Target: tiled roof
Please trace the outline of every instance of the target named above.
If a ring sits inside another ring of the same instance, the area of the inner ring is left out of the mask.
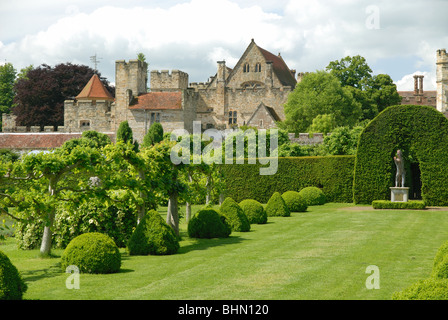
[[[97,74],[94,74],[86,85],[76,98],[76,99],[103,100],[109,100],[113,102],[114,98],[111,94],[104,86],[99,78]]]
[[[296,80],[288,67],[285,62],[279,54],[279,56],[275,55],[268,51],[258,46],[257,46],[260,51],[266,60],[267,61],[272,61],[273,65],[273,69],[278,78],[283,85],[288,86],[295,86],[297,81]]]
[[[136,98],[136,102],[131,105],[128,109],[165,110],[182,110],[182,92],[151,92],[144,94],[140,95]]]
[[[52,133],[0,133],[0,149],[16,149],[39,150],[56,148],[62,146],[63,143],[71,139],[80,138],[82,135],[82,133],[58,133],[54,132]],[[112,139],[113,133],[108,134]]]

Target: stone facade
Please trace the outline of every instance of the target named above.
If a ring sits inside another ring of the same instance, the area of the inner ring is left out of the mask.
[[[436,72],[437,74],[437,110],[447,115],[448,113],[448,55],[445,49],[437,50]]]

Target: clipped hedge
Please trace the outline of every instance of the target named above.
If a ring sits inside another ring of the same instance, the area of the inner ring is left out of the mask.
[[[355,156],[328,156],[326,157],[292,157],[278,158],[278,171],[273,175],[260,175],[259,169],[262,165],[258,164],[247,164],[247,159],[245,164],[225,164],[221,165],[222,171],[224,175],[227,187],[227,195],[238,202],[247,199],[253,199],[265,204],[275,191],[282,194],[287,191],[299,191],[304,188],[310,186],[315,186],[322,189],[327,198],[327,202],[353,202],[353,176]]]
[[[255,200],[251,199],[247,199],[240,202],[239,205],[242,208],[248,219],[250,224],[263,224],[267,223],[267,215],[262,204]]]
[[[326,203],[326,197],[322,190],[316,187],[307,187],[301,190],[300,190],[299,194],[304,200],[306,205],[309,206],[322,205]]]
[[[189,237],[194,238],[224,238],[228,237],[231,233],[231,228],[224,215],[222,215],[214,209],[206,207],[197,212],[189,221],[188,226],[188,233]]]
[[[444,279],[428,278],[430,279],[421,280],[413,284],[407,288],[402,291],[396,292],[392,294],[392,300],[448,300],[448,279]]]
[[[76,265],[81,273],[87,273],[100,274],[115,273],[119,271],[121,266],[121,255],[117,246],[113,240],[107,235],[95,232],[86,233],[76,237],[68,244],[61,257],[61,266],[64,272],[69,265]]]
[[[271,197],[268,202],[265,209],[268,217],[276,217],[274,216],[286,217],[290,216],[290,211],[287,206],[285,202],[281,196],[279,192],[275,192]]]
[[[290,212],[305,212],[307,209],[307,204],[305,200],[302,195],[301,196],[299,192],[293,191],[287,191],[281,195]]]
[[[159,213],[154,210],[149,210],[137,226],[128,243],[128,250],[130,255],[166,255],[175,254],[179,248],[179,242],[175,232],[164,220]]]
[[[227,221],[231,227],[232,231],[242,232],[246,232],[250,231],[250,223],[246,215],[243,210],[239,205],[239,204],[229,197],[227,197],[221,205],[220,210],[221,214],[225,216]]]
[[[422,210],[426,209],[426,205],[425,205],[424,201],[414,200],[410,200],[406,202],[392,202],[388,200],[376,200],[372,202],[372,205],[374,209],[413,209]]]
[[[17,269],[12,263],[8,257],[4,253],[0,251],[0,300],[21,300],[24,294],[27,290],[27,286]]]
[[[394,186],[394,179],[396,171],[393,157],[398,149],[402,149],[405,161],[409,162],[411,157],[420,164],[422,189],[422,199],[428,206],[448,206],[448,169],[448,121],[444,115],[433,108],[428,106],[400,105],[387,108],[371,121],[361,134],[357,151],[354,175],[353,194],[355,204],[371,204],[373,200],[390,200],[390,187]],[[406,173],[406,186],[410,184],[410,172]]]

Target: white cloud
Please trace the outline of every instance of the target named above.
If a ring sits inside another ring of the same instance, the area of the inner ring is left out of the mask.
[[[30,19],[42,14],[42,24],[37,24],[38,29],[31,32],[27,23],[27,35],[13,40],[4,41],[0,34],[0,60],[9,60],[17,68],[45,63],[52,65],[65,62],[81,63],[91,65],[90,57],[96,53],[103,58],[98,69],[114,83],[114,60],[135,58],[138,52],[144,52],[152,69],[180,69],[190,74],[190,81],[204,81],[216,72],[216,61],[224,59],[229,67],[234,66],[252,38],[262,47],[274,53],[281,52],[289,67],[301,71],[312,71],[325,68],[329,62],[350,55],[362,54],[371,66],[386,58],[415,55],[419,60],[395,77],[400,86],[406,82],[404,77],[418,71],[429,72],[428,78],[433,76],[435,64],[435,50],[448,45],[448,23],[444,16],[448,9],[448,3],[435,0],[410,2],[403,0],[392,1],[373,0],[368,3],[351,0],[325,1],[283,0],[275,2],[264,0],[185,0],[176,2],[172,0],[144,2],[135,0],[124,1],[116,0],[93,2],[85,0],[65,2],[46,0],[45,6],[39,7],[32,1],[33,8],[24,12],[13,3],[3,7],[10,17],[11,30],[22,30],[13,23],[23,23],[27,16],[18,13],[29,14]],[[368,4],[379,7],[380,30],[369,30],[366,26]],[[47,7],[55,11],[46,15]]]
[[[436,77],[434,73],[432,73],[424,71],[417,71],[411,74],[407,75],[406,75],[401,79],[395,82],[398,91],[413,91],[414,89],[414,75],[422,75],[424,76],[423,85],[423,90],[426,91],[432,91],[436,90]]]

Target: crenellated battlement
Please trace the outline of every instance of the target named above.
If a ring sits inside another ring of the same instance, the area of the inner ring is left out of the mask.
[[[152,70],[150,74],[150,87],[152,92],[159,91],[169,91],[187,89],[188,87],[188,81],[189,77],[188,73],[178,70],[171,70],[171,74],[169,70]]]
[[[440,49],[438,50],[437,51],[437,63],[448,63],[448,55],[446,51],[446,49]]]

